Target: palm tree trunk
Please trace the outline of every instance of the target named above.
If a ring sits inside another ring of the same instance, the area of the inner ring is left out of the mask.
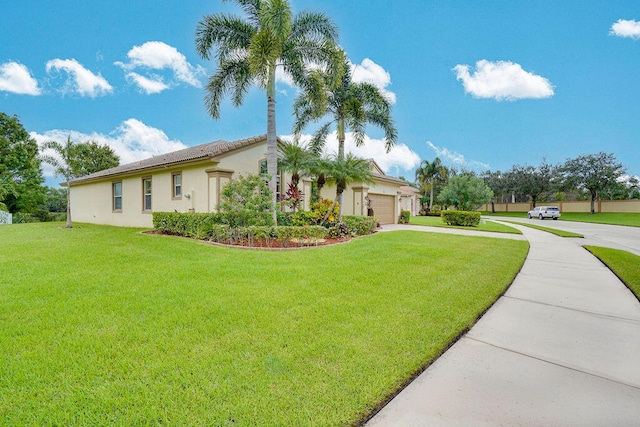
[[[344,160],[344,154],[345,132],[345,127],[344,118],[340,118],[337,123],[337,135],[339,144],[338,147],[338,161]],[[336,200],[339,205],[339,213],[338,218],[341,218],[342,204],[342,191],[339,191],[339,183],[336,182]]]
[[[272,218],[275,224],[277,224],[276,206],[277,200],[277,142],[275,105],[276,107],[275,90],[275,65],[270,66],[267,89],[267,165],[267,172],[270,178],[268,185],[269,189],[272,193]]]
[[[345,132],[345,127],[344,118],[340,118],[337,123],[337,135],[339,144],[338,149],[338,160],[343,160],[344,158],[344,154]]]
[[[69,182],[67,182],[67,211],[66,228],[72,228],[71,213],[70,189],[70,187]]]
[[[433,208],[434,189],[434,182],[433,176],[430,181],[431,181],[430,186],[430,196],[429,207],[429,211],[431,212]]]

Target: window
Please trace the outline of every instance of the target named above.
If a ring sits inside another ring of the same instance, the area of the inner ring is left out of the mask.
[[[182,197],[182,187],[181,172],[177,172],[172,174],[172,198],[175,199],[181,199]]]
[[[143,211],[149,212],[152,208],[152,182],[151,178],[145,178],[142,180],[143,184]]]
[[[264,160],[260,162],[260,173],[263,178],[267,184],[268,186],[267,171],[267,162],[268,161]],[[276,200],[279,201],[281,200],[281,179],[280,175],[277,176],[276,189]]]
[[[112,184],[113,204],[113,211],[116,212],[122,212],[122,182],[115,182]]]

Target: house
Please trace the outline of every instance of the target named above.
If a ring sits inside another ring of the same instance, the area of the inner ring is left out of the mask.
[[[94,173],[71,181],[69,185],[73,221],[91,223],[152,228],[152,211],[203,212],[216,212],[220,199],[220,190],[230,180],[242,175],[257,174],[266,171],[267,135],[263,135],[230,142],[220,140],[192,147]],[[375,162],[371,161],[374,184],[352,184],[343,194],[343,215],[355,214],[366,215],[372,211],[381,223],[395,223],[399,214],[399,190],[404,182],[386,175]],[[328,181],[322,190],[321,197],[333,199],[335,195],[335,183]],[[303,179],[301,187],[305,195],[311,195],[311,180]],[[290,178],[289,174],[280,174],[278,193]],[[303,207],[308,210],[309,202],[306,196]]]
[[[421,204],[420,201],[422,196],[420,193],[419,189],[412,186],[404,185],[399,189],[399,198],[400,210],[405,210],[410,212],[410,216],[417,216],[421,208]]]

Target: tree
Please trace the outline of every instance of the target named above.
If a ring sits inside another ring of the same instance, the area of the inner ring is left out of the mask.
[[[588,190],[591,198],[591,214],[595,214],[595,203],[600,193],[611,187],[616,185],[617,179],[622,176],[625,172],[623,165],[619,163],[612,153],[601,152],[597,154],[583,155],[573,159],[568,159],[561,169],[564,179],[565,185]]]
[[[77,173],[77,177],[83,176],[107,169],[119,166],[120,162],[120,158],[115,153],[112,148],[107,145],[101,145],[94,141],[89,141],[82,143],[74,144],[73,167],[74,171]]]
[[[437,181],[444,178],[446,180],[448,177],[448,169],[442,164],[440,159],[437,157],[431,162],[423,160],[420,166],[416,170],[416,180],[422,190],[425,194],[428,189],[430,193],[429,204],[429,210],[433,210],[434,192],[435,186]]]
[[[45,207],[48,212],[66,212],[67,206],[67,194],[66,189],[60,188],[46,187]]]
[[[298,141],[296,141],[289,143],[283,143],[278,146],[278,166],[280,171],[288,172],[292,174],[291,178],[293,186],[297,188],[299,183],[301,173],[305,173],[309,168],[312,157],[311,153],[301,146]]]
[[[350,152],[345,158],[340,159],[337,156],[327,162],[328,174],[336,183],[336,198],[328,212],[333,212],[334,207],[339,198],[350,183],[355,182],[369,183],[372,182],[372,177],[371,166],[368,160],[357,157]],[[342,206],[340,203],[338,217],[341,218]],[[327,219],[325,218],[323,222]]]
[[[510,193],[511,189],[510,177],[509,173],[506,174],[499,171],[493,172],[489,171],[485,171],[481,176],[487,186],[491,189],[493,193],[493,197],[491,198],[492,212],[495,213],[495,207],[494,203],[498,201],[499,196],[500,200],[504,201],[504,197],[505,193]]]
[[[43,179],[41,168],[41,161],[38,155],[38,146],[35,140],[31,138],[20,122],[17,116],[11,117],[0,111],[0,181],[2,188],[0,192],[0,200],[11,213],[21,212],[28,213],[34,212],[44,202],[44,187],[42,187]]]
[[[536,205],[537,199],[542,193],[550,191],[553,183],[557,176],[558,167],[550,165],[544,161],[539,167],[514,165],[510,173],[513,187],[515,191],[530,197],[534,208]]]
[[[361,146],[364,142],[366,125],[371,124],[384,130],[387,153],[397,141],[397,131],[391,116],[391,105],[388,99],[383,95],[378,87],[368,83],[356,83],[352,81],[351,73],[345,71],[338,85],[334,85],[325,75],[325,83],[320,86],[325,92],[321,94],[317,94],[318,86],[309,83],[296,99],[294,106],[295,121],[293,131],[296,136],[313,121],[317,121],[325,116],[329,116],[330,120],[321,126],[314,135],[310,143],[310,150],[319,156],[326,143],[327,137],[332,127],[336,127],[338,143],[338,149],[337,160],[344,160],[344,148],[347,128],[353,133],[356,146]],[[336,195],[339,204],[342,205],[342,193]],[[349,69],[346,59],[342,68]]]
[[[48,155],[43,155],[41,160],[53,166],[55,175],[64,177],[66,181],[67,206],[66,210],[67,214],[66,224],[66,228],[72,228],[71,214],[70,181],[79,176],[78,163],[76,158],[77,150],[77,145],[72,142],[69,135],[66,143],[63,145],[56,141],[48,141],[43,144],[43,150],[51,149],[58,156]]]
[[[336,27],[324,14],[305,12],[293,16],[288,0],[234,0],[244,11],[248,18],[244,19],[232,15],[220,14],[207,15],[198,24],[196,34],[197,51],[203,59],[210,59],[214,48],[218,63],[218,70],[210,77],[206,90],[205,104],[210,115],[215,119],[220,118],[220,103],[225,95],[230,94],[234,106],[240,106],[251,85],[257,84],[265,90],[267,98],[267,172],[269,176],[269,188],[272,193],[272,217],[276,222],[277,145],[275,105],[276,101],[276,66],[282,67],[297,85],[303,86],[308,82],[318,80],[308,79],[308,68],[311,63],[337,75],[343,71],[340,66],[342,55],[336,44],[338,36]]]
[[[438,198],[444,205],[453,206],[458,210],[472,211],[478,208],[484,204],[490,201],[493,196],[493,192],[484,182],[481,178],[476,177],[465,174],[460,174],[451,178],[440,193]]]

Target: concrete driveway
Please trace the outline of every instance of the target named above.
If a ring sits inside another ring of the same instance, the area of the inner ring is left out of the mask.
[[[530,251],[522,269],[509,289],[471,329],[423,373],[404,389],[367,423],[367,427],[394,426],[640,426],[640,303],[618,278],[579,244],[591,241],[602,246],[619,245],[636,248],[637,242],[630,242],[624,232],[606,233],[612,226],[544,221],[545,226],[569,229],[587,235],[587,239],[569,239],[526,227],[518,226],[530,243]],[[637,231],[624,228],[629,234]],[[610,234],[620,235],[613,240]]]
[[[590,245],[608,247],[628,251],[640,256],[640,227],[629,227],[612,225],[588,223],[547,219],[543,220],[526,218],[526,214],[524,212],[522,218],[498,217],[483,217],[489,220],[499,221],[501,219],[507,221],[526,223],[582,234],[586,238],[575,240],[578,245]]]

